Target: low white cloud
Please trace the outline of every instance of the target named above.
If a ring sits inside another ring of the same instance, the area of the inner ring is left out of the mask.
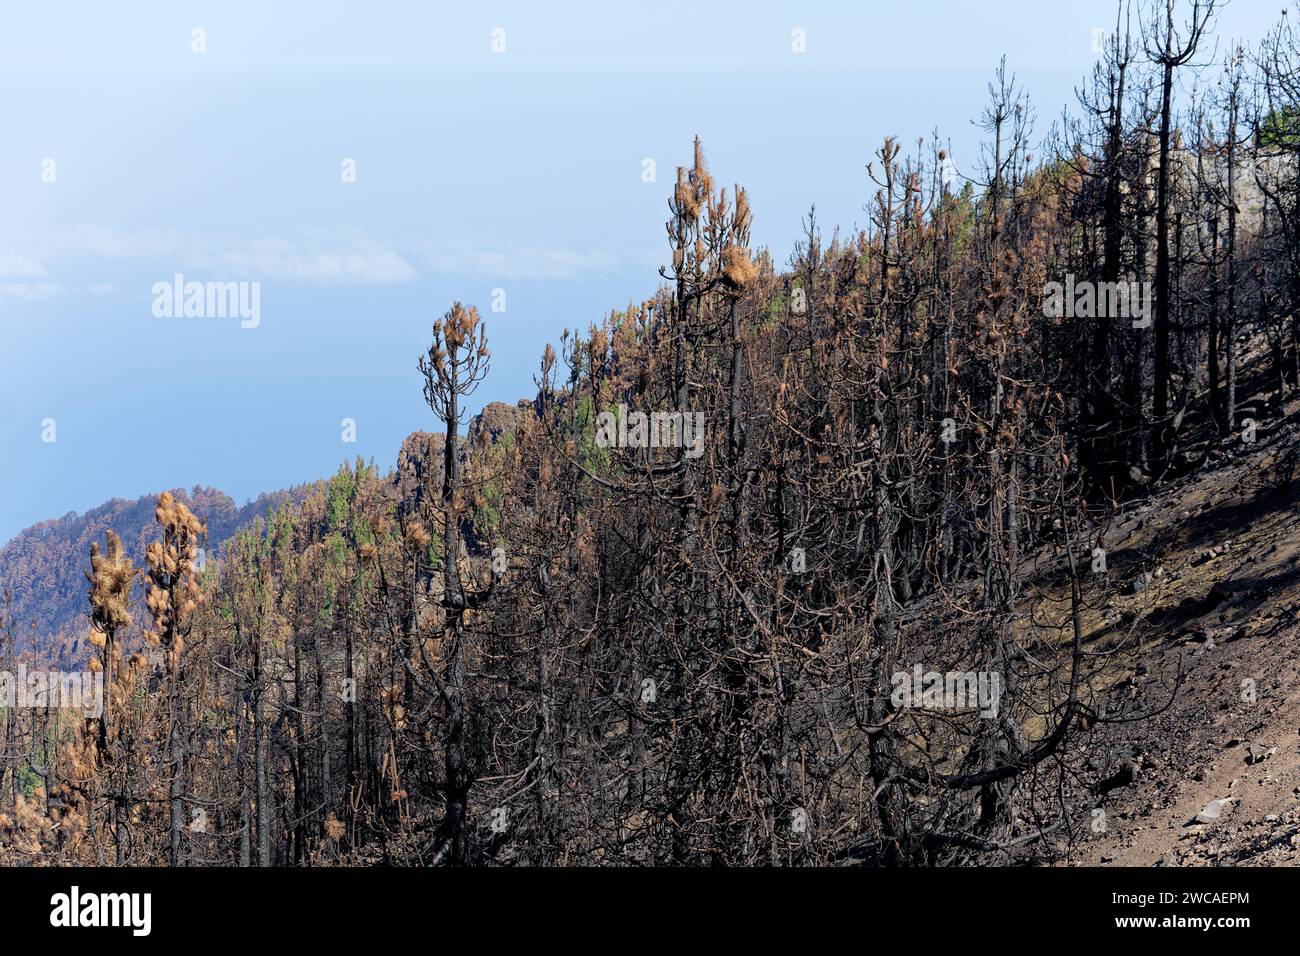
[[[17,254],[6,254],[0,251],[0,276],[8,278],[41,278],[47,275],[45,267],[36,259],[29,256]]]
[[[44,279],[58,266],[60,272],[73,272],[79,259],[142,265],[165,272],[207,273],[206,278],[217,280],[263,279],[313,285],[389,285],[414,281],[422,274],[453,275],[500,280],[562,280],[613,271],[620,262],[613,254],[599,250],[580,250],[537,244],[514,244],[493,240],[449,239],[384,241],[358,234],[336,234],[253,238],[162,230],[129,232],[108,227],[84,224],[65,229],[21,234],[0,230],[0,279]],[[84,287],[93,296],[113,291],[112,283],[98,281]]]
[[[67,294],[69,290],[60,285],[48,283],[0,283],[0,295],[31,301],[47,299]]]
[[[239,243],[200,257],[210,259],[213,264],[234,274],[258,275],[280,280],[313,284],[391,284],[411,281],[417,278],[416,270],[396,251],[381,244],[367,240],[352,240],[341,243],[301,242],[271,238]]]
[[[128,232],[108,227],[82,224],[63,230],[23,236],[0,233],[0,277],[35,278],[47,275],[42,261],[63,262],[88,259],[140,264],[166,271],[207,271],[215,279],[258,278],[317,285],[402,283],[417,279],[417,272],[394,246],[363,237],[287,238],[250,238],[189,233],[176,230]],[[103,294],[109,283],[95,283],[89,290],[93,294]],[[39,259],[16,251],[20,247],[32,250]]]
[[[113,260],[145,260],[164,256],[186,241],[183,235],[178,233],[152,233],[130,234],[107,227],[82,224],[73,227],[66,232],[34,237],[35,248],[42,250],[46,256],[77,257],[81,256]]]
[[[565,280],[585,275],[607,273],[618,267],[619,261],[613,254],[601,251],[587,251],[531,245],[476,245],[465,243],[429,243],[427,249],[426,260],[432,273],[464,275],[505,280]]]

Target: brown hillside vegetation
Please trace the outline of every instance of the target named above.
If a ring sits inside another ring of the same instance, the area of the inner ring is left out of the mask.
[[[154,525],[155,494],[130,501],[115,499],[80,515],[71,514],[34,525],[14,537],[0,549],[0,595],[10,594],[9,616],[18,629],[19,642],[49,656],[73,663],[84,657],[85,573],[89,568],[89,548],[112,529],[119,535],[130,558],[141,562],[148,544],[156,534]],[[227,496],[212,488],[176,489],[170,491],[208,522],[208,539],[213,553],[238,529],[272,509],[302,498],[306,490],[302,487],[266,494],[240,507]]]
[[[1034,110],[1005,68],[989,87],[986,163],[959,185],[936,138],[909,151],[887,137],[871,159],[867,228],[824,236],[812,211],[788,264],[780,266],[750,239],[755,213],[743,188],[715,180],[698,138],[669,195],[659,291],[546,348],[526,401],[466,414],[491,367],[491,328],[473,305],[455,301],[436,320],[423,355],[393,357],[431,413],[388,474],[361,460],[246,523],[205,563],[203,509],[169,492],[158,497],[144,549],[82,541],[84,641],[73,649],[103,681],[103,707],[6,706],[0,725],[0,862],[44,864],[297,865],[933,865],[1290,862],[1297,829],[1296,591],[1300,247],[1300,44],[1284,25],[1249,55],[1230,53],[1220,82],[1184,116],[1173,114],[1168,90],[1203,36],[1200,4],[1182,48],[1116,35],[1082,92],[1082,119],[1056,132],[1046,159],[1030,151]],[[16,667],[24,622],[11,605],[0,625],[0,658]]]

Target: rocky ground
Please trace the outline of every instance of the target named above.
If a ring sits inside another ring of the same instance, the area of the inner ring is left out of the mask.
[[[1300,402],[1292,401],[1260,429],[1257,442],[1207,454],[1201,469],[1121,514],[1105,534],[1114,593],[1099,610],[1088,637],[1090,648],[1104,649],[1123,637],[1131,648],[1110,688],[1108,714],[1156,715],[1145,720],[1099,725],[1088,752],[1107,755],[1107,791],[1096,804],[1104,813],[1069,863],[1132,866],[1290,865],[1300,862],[1300,497],[1296,483]]]

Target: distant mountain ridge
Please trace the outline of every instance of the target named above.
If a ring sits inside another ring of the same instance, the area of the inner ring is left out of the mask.
[[[42,521],[23,530],[0,549],[0,619],[12,620],[19,647],[37,646],[56,655],[84,636],[88,607],[86,573],[90,568],[90,545],[104,542],[104,531],[115,530],[134,564],[142,566],[146,545],[160,536],[154,513],[159,493],[168,490],[207,523],[207,548],[215,556],[236,533],[272,509],[300,504],[319,483],[314,481],[263,494],[241,506],[218,489],[196,486],[188,492],[181,489],[166,489],[131,500],[115,498],[85,512]],[[440,489],[442,480],[442,433],[413,431],[403,443],[391,475],[395,496],[408,504],[418,503],[426,488]],[[513,430],[533,404],[526,399],[513,404],[491,402],[469,421],[463,440],[470,446],[496,442],[502,434]],[[5,592],[11,595],[11,603],[4,607]]]
[[[159,537],[154,512],[159,492],[130,500],[116,498],[80,514],[70,513],[60,518],[42,521],[20,532],[0,550],[0,601],[7,591],[12,599],[6,615],[13,619],[20,646],[71,633],[85,620],[87,583],[83,573],[89,570],[91,543],[103,543],[105,530],[116,531],[133,562],[141,565],[147,543]],[[294,488],[266,493],[240,507],[227,495],[214,488],[195,486],[190,492],[172,488],[172,493],[208,524],[208,548],[214,551],[257,516],[291,501],[300,501],[312,486],[301,485]]]

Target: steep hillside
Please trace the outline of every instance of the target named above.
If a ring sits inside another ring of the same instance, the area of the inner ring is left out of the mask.
[[[12,601],[8,614],[15,621],[20,639],[43,646],[79,629],[86,612],[86,579],[92,542],[102,543],[105,530],[113,529],[121,538],[131,559],[140,564],[148,542],[157,538],[154,512],[157,494],[148,494],[132,500],[113,499],[80,515],[74,513],[38,523],[20,533],[0,550],[0,595],[9,592]],[[256,517],[289,501],[301,500],[308,485],[264,494],[242,506],[218,490],[197,486],[188,493],[177,488],[173,494],[207,522],[209,549],[215,551],[240,528]]]
[[[1300,863],[1300,548],[1300,443],[1300,402],[1294,393],[1279,408],[1258,342],[1248,352],[1242,392],[1247,407],[1259,409],[1261,425],[1255,441],[1224,447],[1211,439],[1209,420],[1189,421],[1188,458],[1200,463],[1148,497],[1129,502],[1095,531],[1106,556],[1105,571],[1088,576],[1093,596],[1082,616],[1084,641],[1100,691],[1090,701],[1076,755],[1088,781],[1075,796],[1078,842],[1055,840],[1064,863],[1135,866],[1291,865]],[[1045,607],[1062,601],[1067,585],[1049,560],[1027,584]]]
[[[1075,862],[1137,866],[1275,865],[1300,863],[1300,581],[1300,490],[1296,482],[1300,452],[1294,437],[1300,421],[1300,402],[1290,401],[1268,435],[1236,455],[1212,462],[1155,497],[1129,507],[1107,536],[1115,545],[1110,569],[1122,584],[1090,634],[1090,647],[1104,653],[1123,633],[1138,637],[1137,649],[1121,655],[1106,709],[1117,722],[1102,725],[1088,747],[1108,760],[1100,770],[1117,785],[1096,800],[1104,816]]]
[[[92,543],[102,543],[106,529],[117,532],[133,562],[141,565],[146,545],[159,536],[154,514],[157,492],[131,500],[113,499],[82,514],[72,513],[28,527],[0,549],[0,595],[11,594],[9,613],[22,644],[58,653],[66,640],[78,640],[86,614],[86,577]],[[306,483],[283,490],[266,493],[241,506],[219,490],[197,486],[189,492],[174,488],[173,494],[208,524],[208,550],[216,556],[235,533],[262,515],[287,503],[301,503],[316,483]],[[442,434],[416,431],[404,441],[391,479],[395,493],[408,507],[419,504],[427,488],[439,494],[442,481]],[[468,447],[494,442],[515,428],[529,403],[525,400],[513,405],[492,402],[470,420],[467,430]]]

